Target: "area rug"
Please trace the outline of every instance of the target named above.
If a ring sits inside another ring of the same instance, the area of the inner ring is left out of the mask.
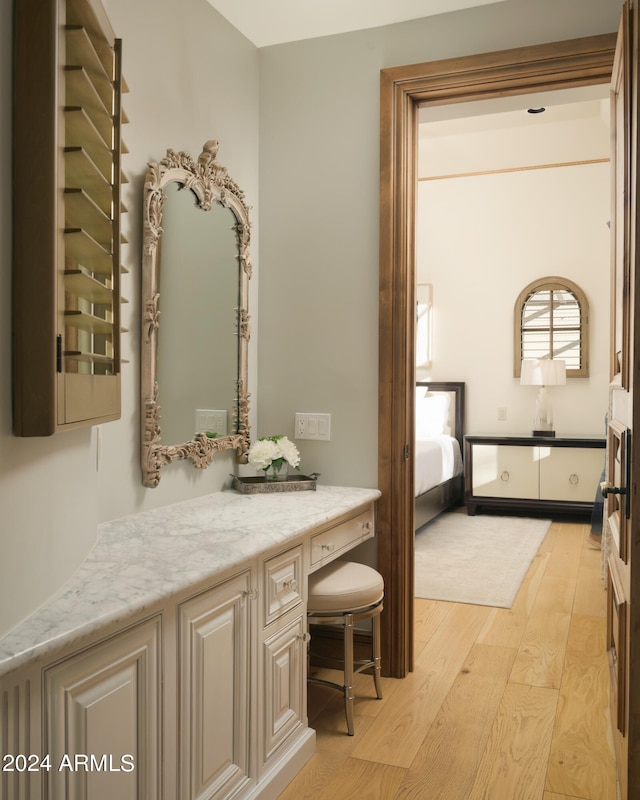
[[[468,516],[464,513],[446,512],[420,529],[415,536],[415,597],[510,608],[527,571],[550,525],[550,521],[530,518],[480,515]]]

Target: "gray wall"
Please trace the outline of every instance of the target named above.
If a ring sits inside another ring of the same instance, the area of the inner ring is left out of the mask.
[[[259,424],[261,433],[292,433],[294,411],[331,412],[332,442],[300,442],[303,469],[321,471],[323,480],[351,485],[376,485],[377,477],[378,239],[379,71],[383,68],[616,31],[620,5],[613,0],[511,0],[501,3],[391,26],[261,49],[260,184],[261,255],[259,369]]]
[[[376,485],[378,252],[378,90],[379,68],[615,30],[618,3],[606,0],[512,0],[492,6],[374,30],[257,50],[202,0],[104,0],[107,12],[124,45],[124,69],[131,91],[125,102],[131,122],[125,137],[131,152],[125,164],[132,181],[124,196],[130,211],[124,229],[130,243],[123,255],[130,272],[123,289],[130,301],[123,320],[132,332],[124,341],[123,410],[122,420],[93,429],[64,433],[48,439],[19,439],[11,436],[10,343],[11,2],[0,3],[0,167],[4,176],[0,196],[0,635],[43,602],[79,564],[94,542],[98,522],[222,489],[233,466],[232,457],[222,457],[205,473],[179,463],[164,470],[158,489],[143,489],[139,469],[139,347],[140,198],[146,161],[160,159],[168,146],[198,154],[204,141],[215,136],[221,141],[220,160],[243,189],[253,210],[252,351],[252,399],[258,403],[259,434],[292,433],[294,411],[332,412],[333,436],[331,443],[300,443],[304,471],[320,470],[324,482],[369,486]],[[261,235],[258,243],[258,205]]]
[[[4,179],[0,188],[0,481],[0,635],[48,598],[77,566],[94,543],[98,522],[223,489],[234,466],[233,454],[220,456],[210,470],[195,470],[191,464],[179,463],[164,470],[158,489],[144,489],[139,466],[139,326],[141,242],[141,192],[147,161],[162,159],[168,147],[198,156],[206,139],[220,139],[219,159],[246,194],[248,204],[255,208],[252,252],[257,275],[258,127],[259,88],[258,51],[203,0],[103,0],[116,34],[122,38],[124,71],[130,90],[124,101],[130,121],[123,134],[130,151],[123,161],[131,182],[122,191],[129,210],[122,223],[129,245],[124,247],[123,260],[130,272],[123,280],[123,293],[131,301],[123,307],[124,325],[131,330],[123,339],[123,356],[131,361],[123,366],[123,410],[121,420],[90,429],[62,433],[46,439],[16,439],[11,432],[10,326],[11,204],[11,58],[12,2],[0,3],[0,165]],[[256,345],[253,341],[253,386],[256,382]],[[257,276],[254,284],[254,304],[257,310]]]

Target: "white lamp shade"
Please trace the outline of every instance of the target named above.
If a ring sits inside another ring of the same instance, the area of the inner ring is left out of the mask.
[[[520,385],[544,386],[561,385],[566,384],[566,362],[561,359],[523,359],[521,366],[521,372]]]

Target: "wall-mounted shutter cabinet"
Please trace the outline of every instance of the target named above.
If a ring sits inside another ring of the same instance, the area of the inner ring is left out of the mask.
[[[98,0],[15,0],[13,191],[13,399],[14,434],[22,436],[44,436],[65,429],[115,420],[120,417],[120,277],[121,211],[120,186],[124,179],[120,157],[126,149],[121,139],[123,81],[121,71],[121,46]]]

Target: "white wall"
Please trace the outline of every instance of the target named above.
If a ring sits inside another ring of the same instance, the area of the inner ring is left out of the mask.
[[[419,186],[419,233],[418,244],[420,280],[433,284],[433,368],[430,376],[439,380],[464,380],[467,385],[467,433],[527,433],[532,427],[538,388],[519,386],[519,379],[513,377],[514,304],[521,291],[532,281],[547,276],[562,276],[580,285],[590,305],[590,377],[568,380],[566,386],[549,388],[557,434],[603,434],[608,392],[609,300],[609,164],[596,164],[472,176],[421,182]],[[497,421],[497,408],[507,408],[507,420]]]
[[[608,0],[511,0],[503,3],[355,33],[260,49],[261,100],[260,167],[261,251],[259,372],[260,394],[259,409],[260,433],[293,433],[294,411],[331,412],[332,442],[299,442],[303,469],[321,471],[323,481],[371,486],[377,482],[379,70],[383,68],[572,38],[617,30],[619,3]]]
[[[124,280],[123,292],[131,302],[123,308],[124,323],[131,331],[123,340],[123,355],[132,362],[123,366],[123,410],[121,420],[100,426],[101,456],[97,467],[97,429],[71,431],[43,439],[21,439],[12,436],[11,407],[10,291],[11,281],[11,61],[12,2],[0,3],[0,168],[5,178],[0,187],[0,516],[0,635],[48,598],[82,560],[94,542],[98,522],[222,489],[234,465],[232,454],[217,458],[212,469],[203,472],[184,462],[164,469],[158,489],[144,489],[139,466],[139,327],[141,240],[141,191],[147,161],[162,159],[168,147],[198,155],[206,139],[220,139],[219,160],[243,189],[254,212],[252,256],[256,269],[253,293],[252,323],[257,325],[258,201],[258,51],[203,0],[104,0],[104,5],[117,35],[123,39],[123,64],[130,91],[124,101],[131,122],[123,135],[130,149],[124,165],[131,181],[124,191],[124,200],[129,209],[123,228],[130,245],[124,247],[123,260],[131,272]],[[252,392],[256,385],[257,361],[253,342]]]
[[[584,289],[589,305],[589,378],[571,379],[566,386],[550,389],[558,433],[602,435],[608,390],[610,233],[606,223],[610,217],[610,138],[608,85],[546,94],[544,100],[524,96],[513,109],[514,99],[476,102],[471,115],[467,105],[422,110],[423,119],[449,112],[450,119],[423,122],[420,127],[419,176],[430,179],[420,181],[418,192],[417,259],[418,281],[434,286],[434,362],[431,370],[418,370],[419,378],[466,380],[468,401],[467,431],[473,433],[525,433],[531,429],[536,388],[522,387],[513,375],[514,304],[522,289],[534,280],[547,276],[568,277]],[[529,115],[526,107],[545,105],[545,113]],[[498,420],[497,408],[506,409],[506,419]]]

